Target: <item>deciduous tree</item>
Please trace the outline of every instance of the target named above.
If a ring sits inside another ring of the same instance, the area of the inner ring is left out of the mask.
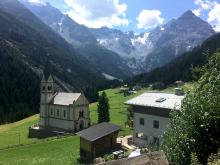
[[[181,111],[175,111],[171,112],[171,119],[170,128],[165,132],[164,137],[164,142],[162,145],[163,150],[165,151],[169,160],[170,164],[174,164],[183,165],[190,164],[191,160],[191,154],[195,153],[199,160],[201,164],[206,164],[209,157],[211,153],[216,153],[220,145],[220,79],[220,52],[216,52],[210,59],[208,64],[202,68],[202,76],[198,82],[198,84],[193,92],[188,93],[182,104]]]

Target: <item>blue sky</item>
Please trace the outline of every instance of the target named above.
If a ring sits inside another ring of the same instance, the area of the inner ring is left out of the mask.
[[[67,14],[77,22],[86,26],[96,28],[104,26],[120,29],[124,31],[132,30],[136,32],[148,31],[160,24],[165,23],[174,18],[177,18],[187,10],[192,10],[195,14],[211,24],[211,25],[215,25],[215,30],[220,32],[220,0],[167,0],[28,0],[34,2],[42,2],[40,3],[48,2],[52,5],[60,9],[63,13]]]

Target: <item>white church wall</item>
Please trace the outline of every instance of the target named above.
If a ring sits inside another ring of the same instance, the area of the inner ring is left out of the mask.
[[[54,118],[50,118],[49,121],[51,127],[62,128],[60,129],[70,130],[74,130],[74,125],[73,121],[63,120]]]
[[[74,109],[72,105],[68,108],[70,108],[69,115],[70,115],[69,118],[70,120],[74,120],[74,112],[73,114],[74,110]]]

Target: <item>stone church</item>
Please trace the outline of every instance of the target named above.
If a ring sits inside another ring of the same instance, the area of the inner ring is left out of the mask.
[[[40,109],[40,122],[39,124],[40,128],[48,128],[57,130],[72,131],[76,131],[81,130],[90,126],[89,104],[89,103],[84,94],[80,93],[73,93],[55,92],[54,87],[54,81],[51,75],[50,75],[47,81],[43,75],[43,77],[41,81],[41,88]]]

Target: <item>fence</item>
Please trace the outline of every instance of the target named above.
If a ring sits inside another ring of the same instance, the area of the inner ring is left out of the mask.
[[[19,132],[9,133],[5,132],[7,133],[1,133],[0,136],[0,150],[14,147],[22,145],[28,145],[36,143],[39,143],[47,141],[54,140],[62,138],[66,138],[72,136],[72,134],[64,135],[59,135],[47,138],[42,139],[34,138],[28,138],[28,134],[26,134]]]

